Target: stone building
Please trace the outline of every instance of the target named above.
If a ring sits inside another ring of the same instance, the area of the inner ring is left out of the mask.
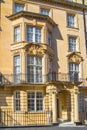
[[[66,121],[71,121],[77,123],[81,122],[83,123],[87,123],[87,60],[87,47],[86,30],[87,4],[87,0],[0,0],[0,126],[16,126],[40,125],[45,125],[50,124],[57,123],[61,120]]]

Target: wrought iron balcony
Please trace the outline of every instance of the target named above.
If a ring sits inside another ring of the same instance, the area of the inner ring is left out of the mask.
[[[71,74],[61,73],[52,72],[50,73],[46,74],[48,75],[34,74],[9,74],[11,75],[7,74],[3,75],[4,74],[0,74],[0,85],[4,85],[19,84],[24,84],[22,83],[31,84],[45,84],[47,82],[54,82],[58,81],[69,82],[81,82],[81,79],[80,81],[78,73],[69,73]]]

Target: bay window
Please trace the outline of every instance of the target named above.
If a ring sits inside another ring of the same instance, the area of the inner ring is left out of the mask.
[[[26,40],[30,42],[42,43],[41,42],[41,34],[42,36],[41,32],[41,28],[37,27],[29,26],[27,24],[26,33]]]
[[[27,59],[27,82],[32,83],[42,83],[42,57],[34,56],[29,56],[28,54]]]
[[[27,94],[27,106],[28,104],[27,108],[28,106],[28,111],[33,111],[31,112],[36,111],[34,112],[39,111],[43,111],[43,93],[40,91],[29,91]]]

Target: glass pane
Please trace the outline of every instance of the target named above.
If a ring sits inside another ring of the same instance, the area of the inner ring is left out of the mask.
[[[79,79],[79,64],[71,63],[69,65],[69,69],[70,81],[77,82]]]
[[[19,4],[15,4],[14,11],[14,12],[18,12],[24,10],[24,5]]]
[[[50,32],[48,32],[48,43],[51,47],[52,43],[52,33]]]
[[[40,12],[42,14],[50,16],[49,15],[49,10],[43,9],[41,9]]]
[[[42,65],[42,58],[40,57],[36,57],[36,65]]]
[[[43,98],[43,96],[42,92],[37,92],[36,94],[36,98]]]
[[[35,104],[34,100],[30,99],[28,101],[28,111],[35,111]]]
[[[35,31],[35,42],[36,42],[40,43],[41,41],[41,28],[36,28]]]
[[[28,92],[28,98],[35,98],[35,92]]]
[[[16,27],[14,29],[14,40],[15,42],[19,42],[20,40],[20,26]]]
[[[15,92],[14,103],[15,101],[14,108],[15,106],[15,111],[19,111],[20,109],[20,92]]]
[[[27,41],[33,41],[33,36],[34,38],[33,31],[33,27],[31,26],[27,26]]]
[[[76,51],[76,38],[72,37],[69,37],[69,50],[74,51]]]
[[[34,63],[34,56],[27,56],[27,61],[28,65],[33,65]]]
[[[70,14],[68,14],[68,26],[73,27],[75,26],[74,19],[74,15]]]
[[[15,56],[14,59],[14,64],[15,66],[20,65],[20,56]]]
[[[36,110],[38,111],[42,111],[43,109],[43,100],[38,99],[37,101],[36,99]]]

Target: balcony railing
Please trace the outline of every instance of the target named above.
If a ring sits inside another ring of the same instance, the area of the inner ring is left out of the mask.
[[[52,72],[50,73],[46,74],[48,75],[34,74],[29,75],[31,74],[4,74],[6,75],[0,74],[0,85],[4,85],[9,84],[7,85],[16,84],[24,84],[22,83],[31,84],[45,84],[47,82],[54,82],[58,81],[69,82],[81,82],[81,79],[79,79],[79,74],[77,73],[69,73],[71,74],[61,73]]]

